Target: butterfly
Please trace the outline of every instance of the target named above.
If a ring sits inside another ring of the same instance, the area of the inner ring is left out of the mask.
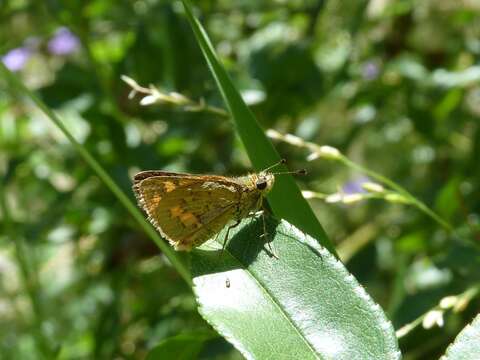
[[[200,175],[159,171],[142,171],[134,176],[133,189],[139,205],[147,215],[148,219],[161,235],[177,250],[189,251],[218,234],[228,224],[224,242],[225,246],[230,230],[239,224],[241,220],[261,209],[265,197],[273,187],[276,175],[290,173],[305,174],[305,170],[294,172],[273,173],[269,171],[276,166],[284,164],[286,160],[282,160],[260,172],[238,177],[232,177],[212,175]]]

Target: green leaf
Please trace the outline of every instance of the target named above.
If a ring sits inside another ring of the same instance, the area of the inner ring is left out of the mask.
[[[214,337],[214,334],[202,332],[200,333],[195,333],[183,334],[165,339],[152,349],[147,355],[146,360],[166,359],[187,360],[196,358],[201,351],[206,342]]]
[[[280,156],[266,136],[252,113],[243,100],[240,94],[234,86],[228,74],[221,64],[208,37],[200,22],[195,18],[188,0],[182,0],[185,8],[186,14],[197,40],[219,89],[230,112],[238,133],[243,143],[251,161],[256,170],[260,171],[280,160]],[[314,237],[336,255],[334,248],[309,205],[302,195],[292,176],[286,175],[277,177],[275,186],[268,196],[268,200],[276,216],[287,220]],[[287,171],[286,166],[278,166],[279,171]]]
[[[471,324],[467,325],[459,334],[456,338],[454,342],[447,348],[445,355],[441,357],[441,360],[475,360],[479,358],[480,350],[480,315],[477,315]]]
[[[262,218],[244,220],[235,232],[223,254],[219,243],[211,241],[192,252],[192,270],[194,289],[202,316],[246,357],[252,359],[278,358],[289,359],[398,359],[400,354],[392,325],[386,318],[382,310],[371,298],[339,261],[312,238],[285,221],[278,222],[270,218],[267,222],[268,239],[273,241],[265,245],[260,236],[264,233]],[[271,256],[272,250],[279,258]],[[223,232],[218,239],[223,239]]]

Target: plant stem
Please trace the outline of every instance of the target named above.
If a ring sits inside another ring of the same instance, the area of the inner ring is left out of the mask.
[[[452,307],[454,312],[462,311],[467,304],[475,297],[480,293],[480,288],[479,284],[474,286],[470,287],[462,293],[455,296],[453,296],[457,298],[456,305],[452,305],[446,308],[441,306],[442,301],[438,304],[426,312],[421,315],[411,322],[403,326],[398,330],[396,332],[398,338],[402,338],[409,333],[419,325],[423,322],[428,313],[432,311],[439,310],[445,312]],[[457,305],[460,308],[456,309]]]
[[[428,207],[422,202],[401,186],[388,178],[378,173],[352,161],[344,155],[340,153],[337,149],[326,146],[320,146],[314,143],[306,141],[303,139],[297,136],[289,134],[282,134],[274,130],[270,129],[268,133],[270,137],[283,141],[295,146],[305,148],[309,150],[316,155],[313,159],[322,158],[337,161],[350,168],[367,175],[371,178],[389,187],[394,190],[405,198],[407,202],[416,207],[439,224],[449,232],[453,233],[454,231],[453,227]],[[325,152],[325,148],[329,148],[329,152]],[[330,151],[334,149],[334,153]]]
[[[365,174],[379,182],[384,184],[395,190],[409,200],[409,202],[434,220],[438,223],[448,231],[453,232],[452,226],[433,211],[404,188],[388,178],[352,161],[345,156],[341,155],[338,160],[346,166],[356,170]]]

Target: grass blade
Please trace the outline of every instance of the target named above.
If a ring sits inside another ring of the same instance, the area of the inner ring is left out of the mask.
[[[178,254],[163,240],[152,226],[147,221],[143,215],[122,191],[103,168],[87,150],[87,149],[80,144],[63,124],[56,114],[31,91],[12,73],[11,73],[0,60],[0,72],[7,80],[12,88],[16,89],[19,93],[24,95],[34,102],[37,106],[55,126],[57,126],[85,161],[112,192],[126,209],[152,239],[167,257],[186,282],[191,285],[190,273]]]

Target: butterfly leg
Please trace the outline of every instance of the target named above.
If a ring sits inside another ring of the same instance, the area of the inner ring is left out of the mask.
[[[274,251],[273,244],[270,242],[274,239],[268,239],[269,235],[267,231],[266,221],[265,216],[266,218],[266,211],[264,207],[263,209],[263,197],[260,197],[258,207],[256,208],[261,209],[262,209],[262,215],[261,213],[262,218],[263,228],[263,233],[260,237],[265,239],[265,243],[268,247],[268,251],[271,255],[277,259],[279,259],[277,255],[275,249]]]
[[[277,255],[272,243],[273,239],[268,239],[267,227],[266,226],[265,212],[263,210],[262,215],[263,231],[264,233],[260,236],[265,238],[265,242],[268,248],[271,255],[277,259],[279,259],[279,257]]]
[[[229,234],[230,230],[236,227],[240,224],[240,222],[242,221],[238,220],[232,225],[228,226],[224,240],[222,248],[222,254],[226,247],[226,246],[229,236]]]

